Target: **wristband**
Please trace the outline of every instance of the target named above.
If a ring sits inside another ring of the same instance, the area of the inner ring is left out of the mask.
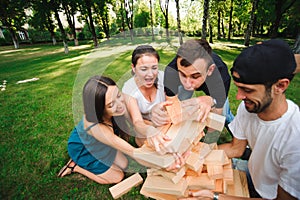
[[[212,104],[211,108],[215,108],[217,104],[217,103],[216,99],[212,97],[213,106]]]
[[[218,200],[219,198],[219,193],[218,192],[214,192],[213,196],[213,200]]]

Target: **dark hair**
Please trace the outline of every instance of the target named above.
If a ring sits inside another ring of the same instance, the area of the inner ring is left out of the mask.
[[[160,61],[160,57],[158,53],[152,46],[148,45],[141,45],[137,47],[136,47],[132,54],[132,61],[131,61],[134,67],[136,67],[137,61],[144,55],[153,56],[157,58],[158,62]],[[158,79],[157,77],[154,83],[154,86],[157,88]],[[134,73],[135,72],[131,71],[132,75],[134,75]]]
[[[107,86],[112,85],[116,85],[116,83],[111,79],[107,77],[99,76],[92,76],[86,83],[83,89],[83,100],[84,110],[86,117],[86,119],[90,122],[95,123],[99,123],[103,122],[103,116],[105,108],[105,97],[107,90]]]
[[[182,44],[178,50],[177,55],[177,57],[183,58],[182,59],[180,63],[182,66],[187,67],[191,65],[195,62],[195,60],[199,58],[203,59],[208,63],[207,68],[214,63],[212,57],[211,58],[212,50],[212,49],[207,41],[203,39],[191,39]]]
[[[136,66],[138,59],[142,57],[144,55],[150,55],[156,57],[159,62],[160,58],[160,57],[158,53],[152,46],[148,45],[143,45],[136,47],[132,54],[132,59],[131,61],[134,67]]]
[[[84,110],[86,117],[87,121],[94,123],[103,123],[103,117],[105,109],[105,98],[107,91],[107,87],[110,86],[115,86],[116,84],[113,80],[107,77],[101,76],[92,76],[86,83],[83,89],[83,100]],[[126,140],[130,139],[128,134],[130,129],[129,129],[128,125],[124,116],[120,116],[116,117],[112,117],[112,121],[114,132],[121,137]]]

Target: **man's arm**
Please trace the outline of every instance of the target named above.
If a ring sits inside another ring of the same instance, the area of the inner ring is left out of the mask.
[[[242,156],[244,152],[247,145],[247,140],[241,140],[234,137],[233,138],[232,142],[228,143],[225,143],[218,146],[218,149],[223,149],[228,157],[231,158],[238,158]]]
[[[296,200],[298,199],[292,196],[287,192],[280,186],[278,185],[277,195],[276,200]]]

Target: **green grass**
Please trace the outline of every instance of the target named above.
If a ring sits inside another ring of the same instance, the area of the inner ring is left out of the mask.
[[[6,90],[0,93],[0,169],[1,173],[0,188],[0,199],[112,199],[108,189],[112,185],[100,185],[78,174],[73,174],[60,179],[55,176],[62,166],[68,161],[67,146],[68,137],[75,124],[82,117],[81,93],[82,87],[88,77],[98,74],[105,74],[117,81],[120,87],[126,79],[130,77],[130,60],[131,50],[138,44],[151,43],[147,38],[139,38],[132,42],[119,37],[108,42],[101,43],[99,49],[93,49],[90,43],[84,43],[77,47],[70,45],[70,53],[66,55],[63,51],[62,45],[54,46],[48,44],[29,46],[21,46],[20,50],[15,50],[11,47],[0,47],[0,85],[7,79]],[[175,37],[172,41],[175,46],[169,44],[157,37],[155,46],[161,57],[160,67],[163,71],[165,65],[174,57],[178,41]],[[234,41],[230,43],[216,43],[212,46],[230,67],[236,56],[242,48],[234,46]],[[287,97],[300,105],[299,91],[300,81],[298,74],[287,92]],[[146,199],[139,192],[141,186],[135,188],[120,199]],[[235,100],[236,88],[232,85],[229,98],[234,113],[239,102]],[[35,77],[40,79],[38,81],[19,84],[15,83],[20,80],[29,79]],[[131,161],[131,171],[125,175],[129,176],[137,166],[135,162]]]

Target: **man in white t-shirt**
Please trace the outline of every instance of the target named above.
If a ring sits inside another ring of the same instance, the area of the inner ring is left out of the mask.
[[[238,108],[236,117],[228,126],[234,135],[232,142],[220,145],[218,149],[224,149],[229,158],[237,158],[241,156],[248,144],[253,149],[248,164],[249,172],[252,179],[255,190],[262,198],[269,199],[300,199],[300,117],[299,106],[291,101],[286,99],[285,92],[294,76],[296,65],[294,55],[288,44],[281,40],[273,39],[252,46],[244,50],[236,59],[231,70],[231,74],[235,84],[238,89],[236,98],[242,101]],[[240,198],[214,193],[208,190],[203,190],[192,193],[192,196],[205,196],[214,199],[240,199]]]

